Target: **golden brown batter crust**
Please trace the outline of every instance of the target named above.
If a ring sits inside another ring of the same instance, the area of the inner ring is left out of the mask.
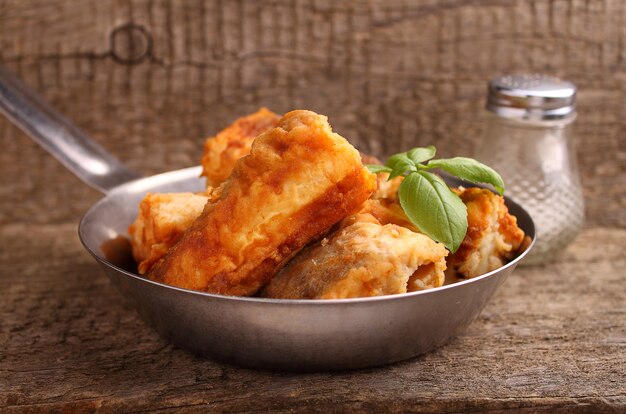
[[[202,174],[207,180],[207,187],[216,187],[228,178],[237,160],[242,157],[249,154],[252,142],[260,134],[267,131],[275,126],[281,117],[266,108],[261,108],[255,113],[239,118],[231,125],[219,132],[216,136],[207,138],[204,145],[204,151],[201,162],[203,169]]]
[[[337,230],[326,238],[307,247],[282,268],[261,293],[266,297],[288,299],[336,299],[375,296],[403,293],[441,286],[444,282],[445,258],[447,252],[444,246],[423,235],[393,224],[382,225],[373,215],[360,213],[345,219]]]
[[[524,232],[518,227],[516,218],[509,213],[503,198],[486,189],[476,188],[460,188],[455,190],[467,207],[468,219],[468,231],[459,249],[448,258],[448,268],[458,273],[460,277],[470,278],[483,274],[501,267],[517,252],[524,237]]]
[[[344,138],[332,132],[326,118],[309,111],[293,111],[286,114],[275,127],[255,139],[249,156],[240,159],[236,164],[229,179],[221,185],[219,199],[208,203],[201,215],[161,260],[154,265],[148,276],[152,279],[176,286],[209,292],[233,295],[251,295],[264,285],[284,263],[309,242],[327,232],[330,227],[358,208],[374,192],[376,178],[363,167],[358,153]]]
[[[169,248],[175,244],[201,213],[209,198],[206,194],[182,193],[148,193],[140,203],[138,216],[133,224],[129,228],[133,256],[138,265],[139,274],[145,274],[155,262],[165,255]]]

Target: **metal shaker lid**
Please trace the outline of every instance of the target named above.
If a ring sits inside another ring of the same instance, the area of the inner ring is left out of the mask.
[[[539,74],[519,74],[499,77],[493,79],[489,82],[488,91],[487,109],[503,117],[538,120],[552,120],[568,118],[575,114],[575,107],[576,87],[573,83],[551,76]]]

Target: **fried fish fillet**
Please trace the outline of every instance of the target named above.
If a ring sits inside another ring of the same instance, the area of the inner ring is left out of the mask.
[[[370,214],[378,220],[382,224],[392,224],[404,227],[415,232],[420,232],[418,228],[412,223],[400,205],[398,201],[382,198],[384,199],[369,199],[360,208],[359,213]]]
[[[460,188],[455,190],[467,207],[468,219],[468,228],[467,233],[458,250],[448,258],[448,268],[459,276],[467,278],[472,278],[499,268],[517,252],[524,238],[524,233],[517,225],[517,219],[509,213],[503,198],[486,189],[476,188]]]
[[[373,215],[360,213],[346,219],[334,233],[306,248],[292,259],[285,267],[281,269],[262,292],[264,297],[291,299],[333,299],[363,297],[403,293],[441,286],[444,280],[445,258],[447,252],[444,246],[423,235],[393,224],[382,225]]]
[[[129,228],[133,256],[138,265],[139,274],[145,274],[154,263],[162,257],[179,239],[183,233],[201,213],[205,205],[209,199],[208,195],[189,193],[150,193],[139,203],[139,213],[135,221]]]
[[[448,266],[447,277],[450,282],[458,281],[459,278],[471,278],[499,268],[512,258],[519,249],[524,238],[524,232],[518,227],[516,218],[509,213],[502,197],[488,190],[479,188],[466,188],[460,187],[452,190],[458,194],[466,206],[468,214],[468,230],[459,250],[448,257]],[[377,178],[377,189],[372,196],[362,207],[360,212],[371,214],[384,224],[392,223],[419,232],[418,228],[410,221],[399,204],[397,193],[403,177],[397,177],[387,182],[388,173],[380,173]]]
[[[392,179],[388,181],[389,173],[379,173],[377,176],[377,189],[372,196],[373,199],[382,199],[393,200],[398,201],[398,193],[399,187],[405,177],[399,176]]]
[[[201,162],[203,170],[201,175],[207,178],[207,187],[216,187],[228,178],[237,160],[242,157],[249,154],[252,142],[257,136],[275,126],[280,118],[279,116],[266,108],[261,108],[256,112],[238,119],[228,127],[221,131],[216,136],[207,138],[204,145],[204,151]]]
[[[397,200],[397,193],[400,185],[405,177],[401,176],[388,180],[390,173],[377,173],[377,188],[370,198],[375,199],[380,199]],[[376,157],[363,153],[361,153],[362,162],[365,164],[382,165],[382,162]]]
[[[200,216],[163,258],[154,265],[148,274],[151,279],[179,287],[231,295],[251,295],[267,283],[282,265],[309,242],[325,233],[336,223],[357,209],[374,191],[376,178],[361,163],[359,153],[343,138],[332,131],[326,117],[307,111],[298,110],[287,113],[274,128],[262,134],[254,140],[249,156],[241,158],[236,164],[231,175],[221,186],[219,199],[208,202]]]

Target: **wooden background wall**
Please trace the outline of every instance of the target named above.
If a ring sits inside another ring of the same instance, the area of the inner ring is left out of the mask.
[[[566,77],[579,85],[579,115],[574,132],[582,171],[589,225],[626,226],[626,2],[619,0],[469,0],[425,1],[393,0],[315,1],[283,0],[263,1],[87,0],[0,0],[0,63],[9,67],[78,125],[135,170],[149,174],[198,164],[203,139],[235,118],[264,105],[280,113],[295,108],[308,108],[328,115],[333,127],[361,149],[382,155],[413,145],[436,144],[443,155],[470,155],[481,132],[481,116],[487,79],[500,74],[522,71],[538,71]],[[0,223],[56,223],[76,220],[100,196],[82,184],[5,119],[0,119]]]

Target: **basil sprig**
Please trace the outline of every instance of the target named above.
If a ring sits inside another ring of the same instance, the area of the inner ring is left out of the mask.
[[[474,183],[484,183],[492,185],[501,195],[504,190],[504,182],[498,173],[489,167],[471,158],[459,157],[444,159],[433,159],[436,153],[435,146],[413,148],[409,151],[396,154],[390,157],[384,165],[367,165],[368,169],[374,173],[389,172],[389,180],[399,176],[405,177],[398,189],[400,204],[410,220],[414,224],[424,233],[436,241],[440,242],[453,253],[458,249],[466,234],[468,225],[466,205],[445,183],[440,177],[428,171],[437,168],[464,180]]]

